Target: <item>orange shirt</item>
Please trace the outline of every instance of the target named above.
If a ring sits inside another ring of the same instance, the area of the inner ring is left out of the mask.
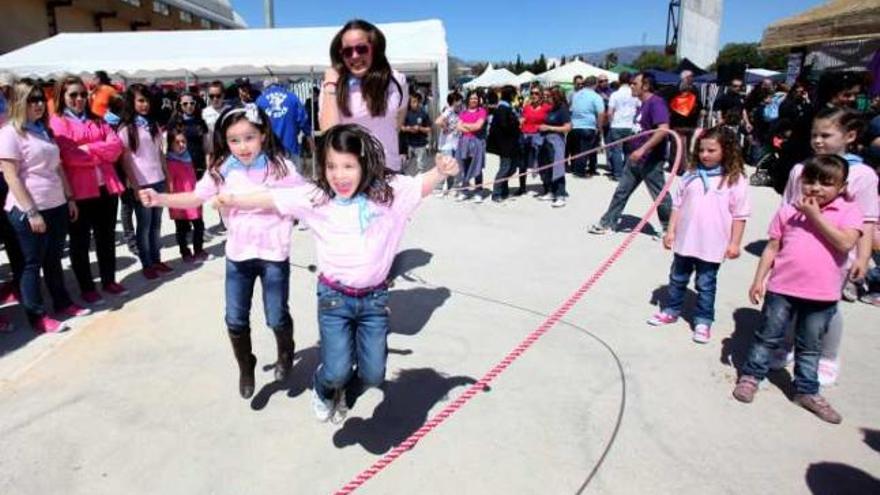
[[[91,112],[98,117],[103,117],[107,112],[111,99],[117,95],[117,90],[113,87],[109,85],[104,85],[102,84],[97,87],[92,94],[91,100]]]

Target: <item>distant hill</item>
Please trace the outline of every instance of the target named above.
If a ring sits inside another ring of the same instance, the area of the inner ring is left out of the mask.
[[[662,51],[666,48],[662,45],[634,45],[628,46],[611,48],[600,51],[577,54],[574,55],[591,64],[598,64],[604,62],[606,55],[613,52],[618,56],[618,63],[626,65],[631,63],[644,51]]]

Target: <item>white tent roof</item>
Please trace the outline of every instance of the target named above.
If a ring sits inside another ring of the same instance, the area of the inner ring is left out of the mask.
[[[777,76],[781,74],[780,72],[766,69],[756,68],[751,69],[747,69],[747,72],[755,75],[759,77],[768,77]]]
[[[518,75],[515,80],[513,84],[516,86],[520,86],[524,84],[528,84],[536,79],[536,75],[529,71],[525,71]]]
[[[603,75],[607,76],[609,81],[615,81],[619,78],[616,73],[602,69],[579,60],[575,60],[559,67],[552,69],[537,76],[537,79],[544,83],[571,83],[574,77],[578,75],[585,77]]]
[[[480,76],[464,84],[464,87],[469,89],[483,87],[495,87],[515,84],[517,76],[507,69],[506,68],[498,69],[494,69],[490,64]]]
[[[150,31],[86,33],[63,33],[0,56],[0,71],[9,71],[19,76],[44,77],[65,73],[82,75],[100,70],[132,79],[156,78],[215,77],[268,74],[319,74],[330,64],[329,49],[331,40],[340,26],[324,27],[230,30]],[[439,90],[445,93],[447,72],[447,48],[444,25],[439,20],[378,24],[387,39],[387,55],[392,66],[402,72],[436,74]]]

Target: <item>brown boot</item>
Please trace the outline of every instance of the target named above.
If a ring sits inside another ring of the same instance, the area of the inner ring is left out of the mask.
[[[255,375],[256,359],[252,352],[250,333],[249,329],[245,328],[234,332],[230,329],[229,334],[236,360],[240,370],[239,387],[239,391],[242,398],[247,399],[253,395],[255,388]]]
[[[283,382],[288,378],[292,366],[295,349],[295,342],[293,338],[293,326],[292,322],[290,324],[275,328],[274,331],[277,347],[278,357],[275,366],[275,377],[276,381]]]

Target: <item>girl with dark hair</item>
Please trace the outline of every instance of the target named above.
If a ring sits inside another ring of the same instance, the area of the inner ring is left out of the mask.
[[[483,199],[482,195],[483,169],[485,161],[486,148],[485,129],[488,116],[487,110],[481,104],[481,100],[477,91],[471,91],[467,94],[466,107],[459,115],[458,130],[462,133],[455,156],[459,163],[461,170],[461,175],[459,179],[459,187],[468,187],[472,179],[475,185],[469,188],[469,192],[460,191],[456,196],[456,201],[463,201],[473,198],[475,203],[481,203]]]
[[[0,129],[0,169],[9,186],[9,191],[4,208],[15,231],[24,256],[24,266],[20,281],[21,302],[34,331],[52,333],[65,329],[66,325],[48,316],[44,306],[40,282],[41,269],[54,304],[54,309],[63,316],[72,317],[90,314],[89,310],[72,303],[64,283],[61,261],[69,219],[75,221],[79,212],[60,164],[60,153],[48,123],[45,97],[39,86],[29,80],[21,80],[14,86],[8,123]]]
[[[187,133],[183,126],[170,127],[166,132],[167,163],[169,179],[169,193],[180,193],[193,191],[197,180],[197,174],[192,156],[188,149]],[[202,207],[169,209],[169,217],[175,222],[176,238],[182,259],[186,263],[200,262],[209,259],[210,255],[203,248],[205,227],[202,218]],[[192,251],[188,245],[188,236],[192,231]]]
[[[289,255],[293,220],[267,208],[236,207],[221,211],[227,227],[225,293],[226,298],[225,321],[239,370],[239,393],[244,398],[249,398],[254,394],[256,358],[252,352],[249,318],[255,280],[259,278],[262,286],[265,321],[273,331],[276,339],[278,357],[275,366],[275,378],[279,381],[287,380],[294,354],[293,323],[288,306],[290,270]],[[191,192],[178,192],[167,194],[148,188],[141,189],[140,198],[146,207],[164,206],[177,209],[197,208],[220,193],[239,194],[283,187],[290,188],[303,182],[292,163],[284,157],[274,138],[267,115],[252,102],[225,109],[217,120],[213,145],[216,152],[206,173]]]
[[[187,143],[187,147],[197,178],[201,178],[207,167],[207,160],[211,145],[211,138],[208,126],[202,116],[202,110],[199,105],[199,101],[195,94],[190,92],[184,92],[180,97],[168,123],[168,128],[180,126],[184,130]]]
[[[123,144],[107,123],[92,114],[87,104],[88,95],[82,80],[74,75],[59,79],[56,90],[56,115],[51,117],[50,126],[60,149],[61,161],[79,211],[79,217],[70,223],[70,260],[80,288],[83,300],[89,304],[102,304],[103,299],[96,289],[90,266],[89,251],[93,235],[101,282],[104,292],[113,295],[125,295],[128,291],[116,281],[115,229],[119,197],[125,188],[116,173],[115,163],[122,153]]]
[[[554,163],[552,167],[542,169],[540,173],[542,180],[544,193],[538,199],[552,202],[552,207],[565,207],[567,195],[565,183],[565,166],[563,162],[565,155],[565,141],[564,136],[572,129],[571,118],[564,94],[558,86],[553,86],[549,92],[551,108],[547,114],[544,124],[537,126],[544,140],[538,155],[538,162],[541,167]]]
[[[129,185],[135,195],[142,188],[161,191],[165,191],[167,174],[164,154],[161,148],[161,137],[158,126],[150,117],[151,105],[147,88],[140,84],[131,84],[125,94],[125,104],[118,133],[125,149],[123,156],[123,165]],[[143,276],[149,280],[156,279],[160,274],[172,271],[171,267],[161,262],[160,253],[161,207],[146,207],[138,202],[135,206],[137,253],[142,265]]]
[[[437,155],[434,168],[415,177],[390,173],[384,165],[385,154],[379,141],[365,128],[355,125],[339,125],[328,130],[318,156],[317,181],[290,189],[281,189],[242,196],[225,194],[218,197],[218,203],[229,208],[273,208],[286,215],[292,215],[304,222],[315,237],[318,265],[318,316],[321,362],[314,376],[313,410],[320,421],[341,421],[359,394],[367,387],[380,385],[384,379],[387,356],[388,308],[388,275],[409,218],[421,201],[445,178],[458,172],[457,162],[451,156]]]
[[[356,19],[345,24],[332,40],[330,48],[331,67],[325,71],[321,89],[319,119],[321,129],[327,129],[339,123],[354,123],[364,126],[379,140],[384,150],[386,166],[397,173],[401,168],[398,129],[403,122],[408,100],[408,90],[405,76],[392,69],[385,54],[386,42],[384,35],[377,27],[367,21]]]

